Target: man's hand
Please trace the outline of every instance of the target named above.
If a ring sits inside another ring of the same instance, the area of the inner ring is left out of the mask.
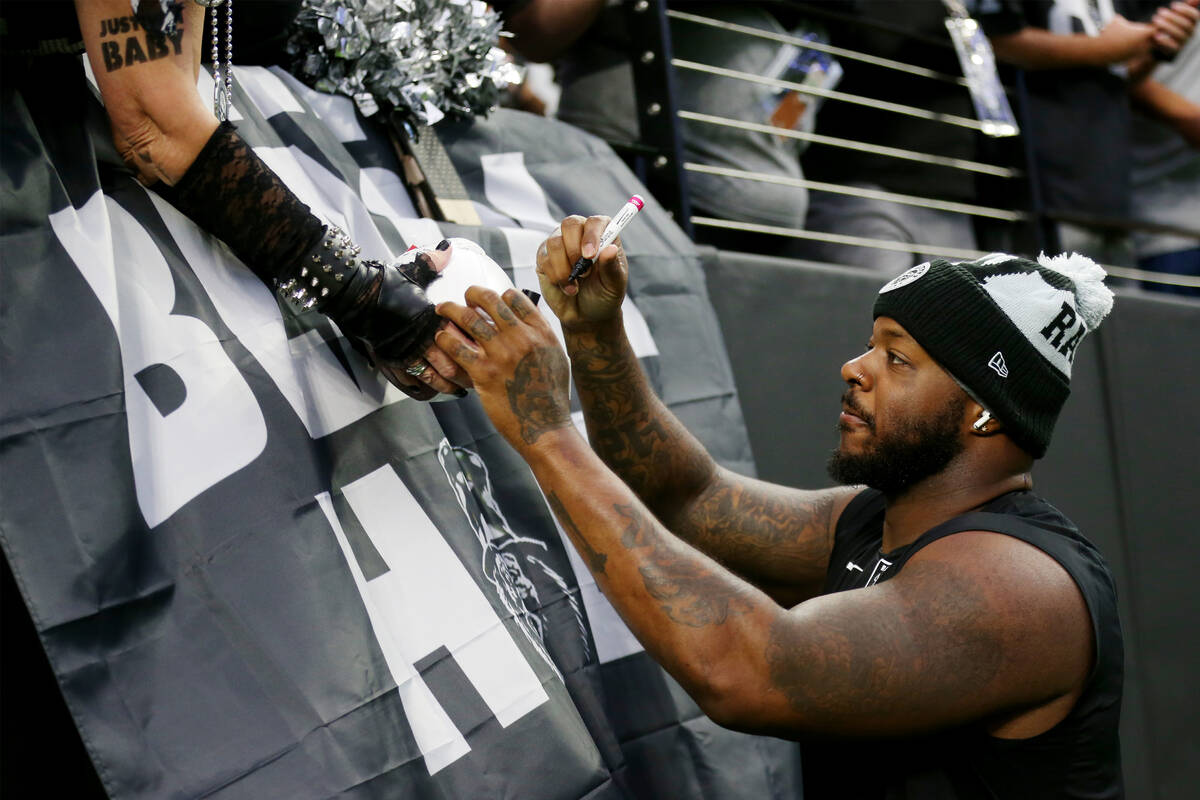
[[[562,221],[557,231],[541,245],[537,253],[537,271],[543,296],[562,324],[564,331],[584,328],[600,323],[610,322],[618,316],[626,291],[628,275],[628,265],[619,238],[599,254],[596,249],[603,231],[610,218],[606,216],[594,216],[586,219],[580,216],[570,216]],[[596,258],[594,265],[574,282],[567,281],[572,267],[580,257]]]
[[[546,433],[573,427],[570,416],[569,393],[570,372],[567,359],[549,325],[526,295],[515,289],[508,289],[502,296],[490,289],[474,286],[466,291],[467,307],[451,302],[440,303],[436,312],[455,324],[438,331],[436,344],[460,367],[467,372],[492,423],[518,451],[525,455],[535,448]]]
[[[1122,62],[1148,56],[1158,32],[1154,26],[1150,24],[1132,22],[1118,14],[1103,28],[1095,39],[1095,43],[1098,48],[1098,66]]]
[[[442,324],[423,290],[448,264],[452,252],[446,241],[436,247],[410,251],[392,264],[363,261],[342,294],[321,310],[335,321],[353,345],[371,361],[391,383],[415,399],[428,400],[440,393],[461,395],[470,383],[466,375],[433,344],[434,336]]]
[[[1152,47],[1150,51],[1132,56],[1125,63],[1132,87],[1151,76],[1159,60],[1172,58],[1177,54],[1193,35],[1200,12],[1196,9],[1200,4],[1200,0],[1177,0],[1169,5],[1162,6],[1157,9],[1150,22],[1153,32]]]
[[[448,356],[435,345],[430,345],[424,352],[421,358],[413,360],[406,366],[367,355],[383,375],[394,385],[410,397],[423,401],[429,400],[440,394],[450,394],[460,397],[465,396],[466,389],[470,387],[470,378]],[[418,375],[411,374],[408,369],[420,369],[423,361],[426,366]]]
[[[1157,49],[1169,55],[1175,55],[1193,35],[1197,21],[1200,20],[1200,11],[1196,10],[1200,0],[1177,0],[1169,5],[1158,8],[1151,20],[1151,24],[1154,29],[1154,44]]]

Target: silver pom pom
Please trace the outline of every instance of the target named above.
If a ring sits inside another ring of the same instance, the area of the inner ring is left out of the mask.
[[[481,0],[306,0],[293,25],[288,44],[292,73],[317,90],[351,96],[364,116],[395,113],[412,132],[445,118],[467,118],[486,113],[498,103],[501,89],[520,80],[520,72],[496,45],[502,28],[499,15]]]

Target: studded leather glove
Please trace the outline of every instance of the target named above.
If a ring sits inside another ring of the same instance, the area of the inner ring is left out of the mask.
[[[432,341],[440,322],[422,289],[429,281],[415,271],[361,259],[357,248],[341,230],[323,225],[238,135],[232,123],[220,125],[176,186],[160,190],[173,204],[205,230],[225,242],[258,277],[281,294],[299,310],[316,310],[329,316],[357,348],[371,359],[394,384],[415,398],[428,399],[433,393],[426,386],[397,376],[396,371],[419,358]]]
[[[441,321],[423,290],[436,273],[419,269],[413,262],[400,266],[359,259],[359,249],[343,231],[331,226],[319,242],[278,285],[279,291],[300,310],[314,309],[329,316],[356,347],[379,366],[401,367],[419,358],[432,342]]]

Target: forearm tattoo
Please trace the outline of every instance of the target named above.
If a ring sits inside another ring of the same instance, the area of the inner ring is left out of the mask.
[[[183,24],[179,23],[171,33],[163,33],[153,20],[146,20],[152,24],[146,25],[140,15],[115,17],[100,20],[100,51],[105,71],[110,73],[125,67],[130,67],[172,56],[180,56],[182,51]]]
[[[587,413],[590,443],[596,452],[674,533],[748,578],[801,583],[815,590],[821,583],[832,541],[835,495],[815,494],[806,502],[793,491],[730,480],[712,480],[713,463],[699,443],[654,398],[627,343],[579,333],[569,340],[574,378]],[[673,502],[678,492],[697,492],[686,506]]]
[[[837,499],[833,493],[817,493],[807,500],[799,500],[795,495],[780,497],[758,484],[751,490],[741,483],[721,481],[711,484],[691,507],[687,524],[692,533],[689,538],[692,543],[730,568],[750,579],[780,582],[815,593],[823,583],[834,536],[833,510]]]
[[[541,346],[524,356],[517,365],[512,378],[506,381],[506,388],[511,410],[520,422],[522,441],[532,445],[544,432],[571,426],[569,407],[566,403],[568,376],[567,365],[562,353],[556,346]]]
[[[640,549],[638,570],[648,593],[660,603],[660,608],[675,622],[692,627],[700,627],[723,624],[728,618],[750,610],[751,602],[744,589],[729,574],[715,572],[693,551],[679,551],[662,532],[654,529],[654,522],[633,505],[615,504],[614,509],[626,522],[621,538],[622,545],[629,550]]]
[[[708,474],[709,460],[701,448],[653,399],[635,358],[624,342],[614,344],[589,336],[576,336],[570,342],[574,378],[588,416],[589,438],[596,453],[643,499],[649,500],[664,487],[664,476],[673,483],[692,481],[698,483]]]
[[[780,546],[794,543],[810,533],[816,533],[814,547],[828,547],[833,528],[832,518],[835,498],[832,494],[816,494],[810,501],[798,502],[794,499],[776,501],[763,491],[749,491],[743,486],[725,483],[713,485],[701,498],[694,512],[709,536],[738,546],[773,551]]]
[[[604,575],[607,555],[595,550],[582,533],[562,503],[557,494],[552,491],[547,494],[547,499],[552,511],[558,519],[570,537],[572,541],[576,543],[590,570],[595,575]]]

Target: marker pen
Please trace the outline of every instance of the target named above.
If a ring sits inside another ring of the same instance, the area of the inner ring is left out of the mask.
[[[633,195],[617,214],[610,221],[602,233],[597,249],[597,254],[614,241],[624,228],[642,208],[645,202],[639,195]],[[594,263],[594,259],[581,257],[573,266],[568,278],[568,282],[574,281],[587,269]]]

